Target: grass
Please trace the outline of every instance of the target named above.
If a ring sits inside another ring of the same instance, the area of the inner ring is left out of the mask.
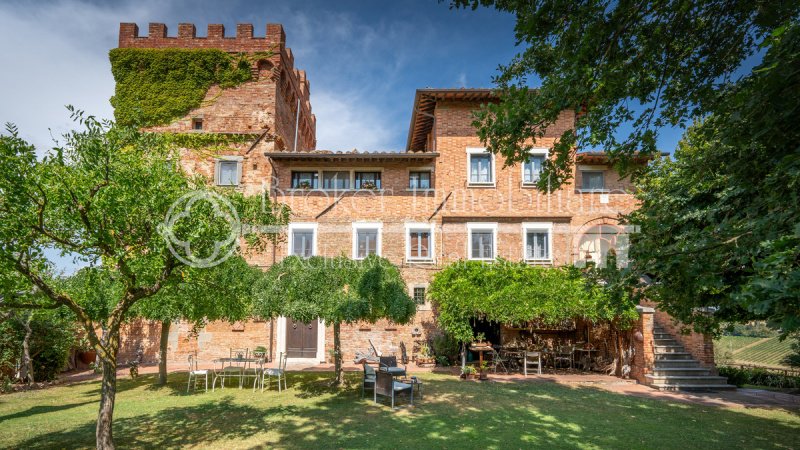
[[[531,448],[800,448],[800,416],[780,410],[718,408],[621,395],[590,387],[571,387],[545,382],[511,383],[462,382],[449,375],[423,374],[425,397],[415,408],[395,411],[360,398],[357,374],[348,374],[349,388],[333,392],[327,385],[330,373],[290,374],[290,389],[281,393],[271,391],[253,394],[250,390],[226,389],[210,393],[184,394],[186,375],[174,373],[168,386],[155,388],[152,376],[120,381],[115,418],[114,436],[119,447],[154,448],[192,447],[197,448]],[[39,447],[78,448],[92,447],[99,383],[87,382],[74,385],[0,396],[0,448],[22,448]]]
[[[784,340],[782,343],[777,337],[767,338],[736,336],[723,336],[715,342],[715,352],[719,357],[727,361],[745,364],[749,364],[765,366],[784,367],[785,363],[782,360],[792,353],[791,344],[791,340]]]

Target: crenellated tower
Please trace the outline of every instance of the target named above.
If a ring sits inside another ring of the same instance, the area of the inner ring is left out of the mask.
[[[207,36],[197,36],[195,24],[179,23],[177,36],[169,36],[166,24],[150,23],[147,36],[140,36],[138,26],[134,23],[120,23],[119,48],[158,49],[216,49],[233,54],[246,54],[251,65],[252,80],[230,89],[222,89],[218,86],[211,87],[201,105],[187,114],[168,123],[148,128],[153,131],[184,132],[203,131],[213,133],[248,134],[263,135],[263,142],[269,143],[274,150],[293,151],[310,151],[316,148],[316,120],[310,104],[310,85],[305,72],[295,68],[291,49],[286,46],[286,37],[281,24],[267,24],[265,36],[256,38],[252,24],[237,24],[235,36],[226,36],[225,27],[220,24],[208,24]]]

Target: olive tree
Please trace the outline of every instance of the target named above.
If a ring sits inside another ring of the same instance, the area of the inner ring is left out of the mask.
[[[117,355],[120,343],[120,327],[130,316],[136,304],[159,293],[165,287],[181,282],[181,271],[188,265],[207,265],[237,250],[239,238],[234,211],[225,212],[220,203],[231,205],[239,215],[256,225],[274,225],[287,216],[285,209],[269,204],[268,198],[248,197],[232,192],[212,195],[200,180],[190,178],[180,170],[177,152],[160,136],[99,121],[78,111],[72,111],[80,129],[65,134],[62,142],[39,159],[33,146],[20,138],[16,128],[10,125],[0,139],[0,272],[17,272],[42,295],[30,301],[4,297],[3,307],[19,309],[64,307],[71,311],[98,355],[103,374],[96,436],[98,448],[114,448],[112,425],[116,388]],[[68,253],[94,267],[101,267],[116,285],[102,301],[85,301],[94,294],[90,285],[85,289],[71,289],[61,280],[52,277],[46,253],[47,249]],[[266,245],[272,233],[257,226],[243,228],[249,249]]]

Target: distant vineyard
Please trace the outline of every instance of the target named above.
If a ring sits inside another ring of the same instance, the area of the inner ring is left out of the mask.
[[[782,362],[786,356],[792,353],[790,339],[782,342],[776,337],[770,338],[765,338],[738,336],[723,336],[715,342],[715,352],[718,363],[732,363],[749,364],[765,366],[782,367],[786,365]]]

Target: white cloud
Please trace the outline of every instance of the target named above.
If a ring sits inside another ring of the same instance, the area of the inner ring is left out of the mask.
[[[388,148],[386,144],[392,140],[392,120],[382,113],[379,107],[357,92],[338,92],[322,91],[313,95],[313,108],[319,123],[327,122],[328,126],[318,128],[317,132],[318,148],[336,150],[350,150],[354,148],[361,150],[392,150],[396,148]]]

